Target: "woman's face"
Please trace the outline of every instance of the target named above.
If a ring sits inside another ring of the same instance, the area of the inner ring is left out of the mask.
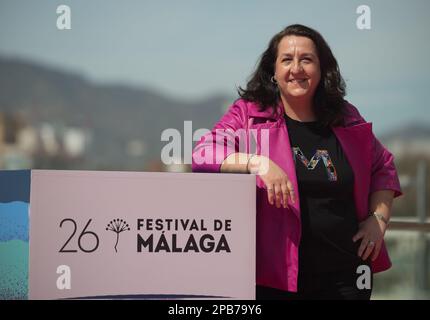
[[[293,36],[285,36],[280,42],[278,46],[278,52],[275,67],[275,77],[282,95],[286,98],[303,98],[308,99],[313,97],[321,77],[320,64],[316,48],[312,40],[306,37]]]

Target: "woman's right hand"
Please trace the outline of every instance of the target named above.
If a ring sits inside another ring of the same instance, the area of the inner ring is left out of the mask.
[[[282,203],[286,209],[289,196],[293,204],[295,201],[295,193],[293,189],[293,186],[286,173],[274,162],[267,157],[259,155],[254,155],[249,160],[248,168],[250,173],[258,174],[267,187],[267,192],[269,203],[273,205],[276,203],[276,207],[280,208]]]

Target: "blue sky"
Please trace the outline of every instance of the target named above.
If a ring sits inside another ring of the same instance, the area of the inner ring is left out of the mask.
[[[342,0],[308,1],[183,0],[179,1],[95,0],[39,0],[0,0],[0,55],[24,58],[83,74],[90,80],[100,83],[122,83],[151,88],[176,99],[197,99],[217,93],[235,95],[235,86],[244,85],[260,55],[273,35],[287,25],[293,23],[302,23],[317,29],[326,38],[339,62],[342,73],[347,82],[348,100],[356,106],[368,120],[373,122],[376,133],[384,132],[414,121],[430,124],[430,117],[426,107],[430,81],[430,44],[428,32],[430,28],[430,0],[402,0],[346,1]],[[56,7],[65,3],[71,7],[72,29],[61,31],[56,28]],[[364,4],[371,8],[371,30],[360,30],[356,28],[357,7]]]

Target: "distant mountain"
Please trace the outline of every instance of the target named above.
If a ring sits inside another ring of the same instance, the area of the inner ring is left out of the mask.
[[[11,114],[20,113],[32,126],[37,127],[44,123],[50,123],[57,127],[79,127],[91,132],[92,141],[82,169],[102,167],[116,169],[141,169],[142,162],[156,161],[160,159],[160,150],[167,143],[160,141],[161,132],[167,128],[175,128],[182,132],[184,120],[193,120],[193,130],[200,128],[211,128],[220,117],[226,104],[233,102],[233,99],[222,95],[216,95],[199,101],[189,102],[171,99],[150,90],[123,85],[100,85],[89,81],[84,76],[67,72],[30,62],[0,57],[0,112]],[[127,156],[125,146],[132,140],[139,140],[144,142],[146,150],[142,158]]]
[[[400,140],[404,141],[421,139],[426,140],[430,143],[430,128],[428,125],[416,123],[410,123],[391,131],[381,136],[381,140],[385,141]]]
[[[405,158],[409,160],[416,161],[419,159],[424,158],[430,159],[430,129],[428,125],[417,123],[410,123],[391,131],[380,137],[380,141],[394,154],[397,160]]]

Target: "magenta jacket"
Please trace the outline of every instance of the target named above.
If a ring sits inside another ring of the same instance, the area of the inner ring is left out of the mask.
[[[257,175],[256,260],[256,284],[293,292],[297,292],[298,264],[298,251],[301,234],[301,216],[297,180],[286,123],[283,116],[284,112],[282,105],[277,106],[278,111],[275,115],[270,108],[260,113],[257,104],[239,98],[229,109],[209,134],[204,135],[194,148],[192,168],[193,172],[206,172],[219,173],[222,160],[232,153],[238,152],[238,145],[226,143],[222,135],[214,133],[216,129],[230,129],[234,131],[241,129],[257,131],[263,129],[268,129],[269,139],[269,158],[284,170],[293,185],[297,200],[294,204],[290,203],[287,208],[278,208],[268,203],[267,194],[263,181]],[[345,126],[332,128],[354,172],[354,197],[358,221],[364,221],[369,214],[369,195],[378,190],[393,190],[396,197],[402,194],[392,155],[374,136],[372,130],[372,124],[365,121],[354,106],[346,102],[348,114],[345,118]],[[384,271],[392,266],[384,243],[378,257],[372,264],[372,272]],[[219,160],[201,163],[201,155],[207,147],[215,147],[217,143],[223,145],[212,155]],[[257,154],[261,149],[260,141],[257,140]]]

